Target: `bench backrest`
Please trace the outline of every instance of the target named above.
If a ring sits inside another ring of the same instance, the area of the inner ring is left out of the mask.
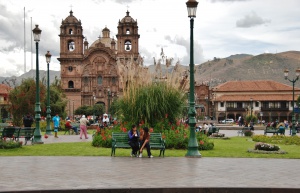
[[[150,133],[150,146],[152,147],[156,146],[160,146],[164,144],[163,143],[162,134],[160,133]]]
[[[30,138],[33,137],[35,129],[36,128],[28,127],[24,127],[26,128],[21,128],[19,131],[18,137]]]
[[[114,133],[113,131],[112,135],[112,139],[113,141],[117,141],[119,143],[128,143],[129,140],[128,133]]]
[[[7,138],[11,138],[18,135],[19,129],[21,128],[17,127],[5,127],[2,132],[2,138],[7,137]]]

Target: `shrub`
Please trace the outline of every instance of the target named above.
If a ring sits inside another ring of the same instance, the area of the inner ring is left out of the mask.
[[[246,130],[244,133],[245,136],[249,137],[253,136],[253,132],[249,130]]]
[[[268,136],[262,135],[254,135],[253,137],[252,135],[252,140],[257,142],[274,143],[278,144],[293,145],[300,145],[300,137],[298,136],[290,136],[290,137],[279,135]]]
[[[103,147],[110,148],[112,144],[112,140],[111,133],[112,135],[112,130],[108,129],[103,130],[102,129],[100,133],[100,129],[97,129],[96,133],[94,134],[92,142],[92,146],[97,147]]]
[[[13,140],[9,140],[7,141],[5,137],[4,139],[0,140],[0,148],[3,149],[7,149],[18,148],[22,147],[23,142],[22,141],[18,142],[17,142]]]
[[[257,150],[270,151],[279,151],[280,147],[278,146],[265,143],[261,142],[259,142],[255,144],[255,148],[253,149]]]
[[[170,124],[167,129],[155,128],[153,128],[149,127],[150,135],[153,131],[154,132],[162,133],[162,137],[166,142],[166,148],[169,149],[187,149],[188,145],[189,135],[190,133],[188,127],[179,124],[178,126]],[[112,140],[111,138],[112,132],[123,132],[127,133],[132,124],[128,123],[119,123],[121,124],[115,126],[111,129],[107,129],[103,130],[100,133],[100,129],[98,129],[93,138],[92,145],[96,147],[105,147],[110,148],[112,144]],[[214,143],[209,141],[209,139],[206,135],[202,134],[198,132],[197,131],[196,136],[199,148],[199,150],[210,150],[214,148]],[[145,126],[143,122],[137,126],[138,131],[139,130],[140,130]]]

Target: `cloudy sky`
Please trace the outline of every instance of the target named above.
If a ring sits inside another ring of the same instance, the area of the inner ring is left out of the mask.
[[[39,53],[40,69],[46,69],[45,54],[48,49],[52,53],[51,70],[60,70],[58,59],[59,55],[59,32],[61,21],[67,17],[71,8],[74,16],[81,20],[85,36],[91,45],[101,33],[102,29],[106,26],[111,30],[111,36],[116,36],[118,21],[124,17],[128,8],[132,17],[138,21],[140,37],[140,54],[144,57],[145,65],[153,64],[153,57],[159,57],[160,52],[163,47],[166,56],[179,60],[181,64],[188,65],[189,61],[190,22],[187,16],[186,0],[62,0],[0,0],[0,76],[20,75],[24,73],[24,6],[25,8],[26,66],[26,71],[30,70],[32,65],[35,70],[35,43],[32,44],[33,55],[31,52],[31,30],[36,23],[42,31]],[[264,53],[273,53],[294,50],[300,50],[300,14],[299,10],[300,0],[198,0],[197,16],[195,20],[194,38],[195,54],[195,63],[198,64],[216,57],[227,57],[231,55],[244,53],[256,55]]]

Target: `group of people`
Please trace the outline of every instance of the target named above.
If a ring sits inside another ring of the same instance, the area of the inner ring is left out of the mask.
[[[204,134],[208,134],[209,129],[212,129],[213,125],[214,127],[213,123],[207,124],[208,123],[203,123],[203,126],[197,126],[195,130],[197,132],[203,132]]]
[[[143,149],[146,148],[148,157],[151,158],[153,157],[150,150],[150,143],[149,145],[150,139],[150,135],[148,127],[144,127],[141,132],[138,131],[136,125],[132,125],[131,129],[128,132],[129,142],[128,142],[132,149],[131,156],[132,157],[142,157]]]

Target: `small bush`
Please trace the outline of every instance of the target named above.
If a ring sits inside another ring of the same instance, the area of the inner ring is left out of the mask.
[[[97,147],[103,147],[110,148],[112,145],[112,140],[111,133],[112,135],[112,130],[106,129],[105,130],[101,130],[101,133],[100,130],[97,130],[93,137],[92,146]]]
[[[244,133],[245,136],[249,137],[253,136],[254,133],[252,131],[248,130],[247,129]]]
[[[265,143],[261,142],[259,142],[255,144],[255,148],[253,149],[257,150],[270,151],[279,151],[280,147],[278,146]]]
[[[17,142],[13,140],[8,140],[8,142],[5,138],[2,140],[0,140],[0,148],[3,149],[7,149],[18,148],[22,147],[23,142],[22,141],[18,142]]]
[[[271,136],[259,135],[254,135],[253,137],[252,135],[252,140],[258,142],[272,143],[277,144],[294,145],[300,145],[300,137],[298,136],[293,136],[287,137],[289,136],[275,135]]]

